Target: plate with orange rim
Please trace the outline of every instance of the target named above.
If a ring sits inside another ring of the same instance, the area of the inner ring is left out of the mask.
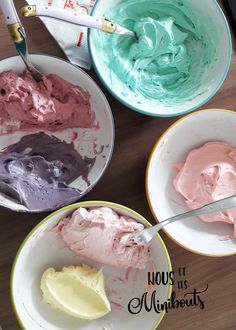
[[[220,141],[228,144],[233,147],[236,147],[235,133],[236,121],[236,112],[222,109],[208,109],[197,111],[178,120],[171,126],[164,133],[156,143],[151,153],[146,170],[146,195],[152,212],[156,220],[160,221],[178,214],[183,213],[188,211],[184,198],[174,188],[173,181],[177,173],[174,167],[174,164],[184,161],[191,150],[201,146],[207,142],[214,141]],[[233,236],[233,225],[221,222],[209,223],[201,221],[198,217],[194,217],[179,221],[166,226],[163,230],[178,245],[192,252],[202,255],[215,257],[228,256],[236,254],[236,240]]]

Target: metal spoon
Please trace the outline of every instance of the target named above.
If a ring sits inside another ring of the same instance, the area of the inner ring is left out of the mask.
[[[88,15],[82,15],[66,10],[58,8],[54,8],[50,6],[43,6],[29,5],[21,8],[21,12],[24,17],[36,17],[40,16],[45,17],[49,17],[61,20],[85,27],[98,29],[112,34],[116,34],[129,36],[137,39],[136,33],[125,28],[107,19],[96,18],[92,16]]]
[[[176,221],[191,217],[192,216],[198,216],[200,215],[213,213],[229,209],[236,207],[236,196],[230,196],[232,197],[225,198],[208,204],[204,206],[190,211],[182,214],[177,215],[173,217],[167,219],[154,226],[144,230],[133,233],[130,238],[131,244],[135,244],[144,245],[150,242],[161,229],[167,225]]]
[[[0,0],[0,7],[2,11],[8,26],[9,31],[13,41],[18,52],[25,64],[27,68],[31,73],[33,77],[36,81],[41,81],[43,76],[34,66],[31,61],[28,50],[26,38],[26,34],[23,26],[21,23],[16,10],[14,4],[12,0]]]

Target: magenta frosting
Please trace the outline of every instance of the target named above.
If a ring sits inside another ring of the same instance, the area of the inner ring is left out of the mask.
[[[32,129],[36,127],[51,131],[59,131],[68,128],[87,128],[98,127],[95,117],[95,113],[91,110],[90,96],[89,92],[81,87],[71,84],[55,74],[51,74],[43,77],[43,81],[37,83],[27,70],[21,76],[12,71],[6,71],[0,74],[0,124],[3,125],[0,132],[6,133],[18,130]]]

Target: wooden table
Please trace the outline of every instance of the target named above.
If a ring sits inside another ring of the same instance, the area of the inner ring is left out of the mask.
[[[115,118],[116,134],[116,143],[113,158],[104,176],[93,190],[83,200],[107,200],[120,203],[128,206],[139,212],[153,223],[155,223],[148,206],[145,193],[144,179],[148,156],[156,140],[177,118],[153,118],[144,116],[128,109],[111,96],[103,87],[92,69],[89,73],[95,80],[104,92],[111,106]],[[189,291],[195,289],[203,289],[208,282],[209,288],[205,296],[206,309],[202,310],[198,308],[187,308],[170,311],[164,318],[158,329],[163,330],[236,330],[236,256],[221,258],[212,258],[196,255],[181,248],[172,242],[164,233],[161,234],[168,249],[174,270],[177,271],[179,267],[186,267]],[[4,330],[15,330],[20,329],[12,310],[9,291],[9,280],[13,259],[22,241],[27,234],[40,220],[44,218],[45,214],[29,215],[12,212],[0,207],[1,234],[0,243],[0,323]],[[23,20],[28,35],[31,52],[50,54],[65,58],[59,47],[49,34],[39,19]],[[234,42],[234,51],[231,68],[227,78],[221,89],[203,108],[223,108],[236,110],[236,55]],[[1,15],[0,20],[0,59],[17,53],[9,37],[7,28]],[[18,8],[26,3],[22,0],[16,0]],[[178,297],[182,296],[182,292],[175,287]]]

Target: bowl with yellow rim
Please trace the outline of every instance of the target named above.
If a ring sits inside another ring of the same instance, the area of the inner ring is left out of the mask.
[[[40,222],[27,236],[19,249],[14,261],[11,276],[11,298],[16,316],[22,328],[28,330],[39,330],[43,329],[58,330],[62,329],[73,330],[81,329],[86,330],[98,330],[109,329],[118,330],[123,329],[132,330],[155,329],[160,323],[165,313],[164,311],[156,312],[154,308],[148,313],[144,307],[137,312],[138,306],[134,307],[133,314],[129,311],[128,306],[129,302],[134,298],[141,297],[148,289],[150,296],[154,290],[157,290],[157,298],[161,302],[167,301],[171,293],[171,283],[156,285],[148,287],[148,269],[138,272],[132,269],[127,278],[127,270],[99,264],[76,254],[67,248],[55,231],[52,230],[63,217],[67,216],[80,207],[87,208],[105,206],[111,208],[119,214],[131,217],[145,226],[150,226],[149,222],[139,214],[132,210],[124,206],[110,202],[92,201],[90,202],[82,202],[70,205],[59,210],[53,213]],[[100,319],[88,321],[79,319],[68,315],[53,309],[48,305],[43,303],[42,294],[40,287],[40,281],[44,271],[50,267],[60,271],[63,267],[72,266],[80,266],[82,263],[97,269],[103,269],[106,291],[108,282],[116,286],[119,293],[114,299],[119,299],[116,301],[112,301],[110,313]],[[151,251],[155,266],[157,272],[165,273],[167,277],[172,270],[168,252],[160,236],[158,234],[153,241],[151,247]],[[112,281],[116,278],[123,279],[117,284]],[[113,307],[120,305],[119,308]]]
[[[187,207],[185,198],[175,188],[173,182],[177,175],[177,171],[174,165],[185,162],[187,156],[191,150],[201,147],[207,142],[216,141],[222,142],[236,148],[235,132],[236,122],[236,113],[230,110],[218,109],[211,109],[207,110],[201,110],[181,118],[166,130],[156,143],[151,153],[148,163],[146,173],[146,193],[150,208],[155,218],[158,222],[178,214],[191,210]],[[197,254],[215,257],[227,256],[236,254],[236,240],[233,235],[233,225],[221,221],[215,222],[205,222],[196,216],[167,225],[163,230],[176,244],[186,249]],[[194,181],[194,171],[193,173],[193,183]]]

